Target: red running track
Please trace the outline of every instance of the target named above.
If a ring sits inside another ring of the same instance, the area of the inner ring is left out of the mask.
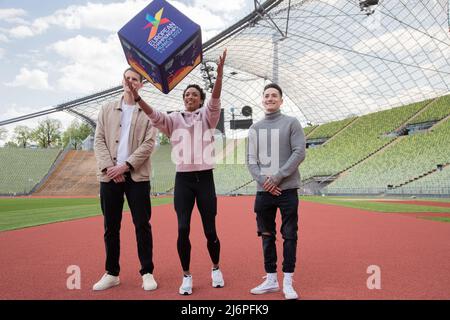
[[[219,197],[218,230],[222,245],[221,264],[227,287],[219,289],[210,286],[210,263],[198,213],[194,212],[191,232],[192,250],[191,269],[194,279],[194,294],[188,297],[177,295],[181,279],[180,266],[176,249],[176,218],[171,205],[154,207],[152,221],[154,240],[155,277],[160,287],[155,292],[142,291],[133,227],[129,213],[124,216],[122,228],[121,283],[118,287],[101,292],[91,292],[92,285],[102,275],[104,263],[103,228],[101,216],[0,233],[0,299],[154,299],[159,300],[216,299],[220,300],[283,299],[281,292],[258,296],[251,295],[248,290],[258,284],[264,274],[260,240],[256,235],[255,218],[252,210],[254,197]],[[361,210],[306,202],[301,202],[297,273],[295,275],[295,285],[303,299],[450,299],[450,224],[413,218],[403,214],[372,213]],[[70,275],[65,272],[70,264],[81,267],[81,290],[68,290],[65,283]],[[381,268],[381,290],[369,290],[366,285],[369,275],[366,268],[374,264]],[[277,241],[280,258],[282,241]]]

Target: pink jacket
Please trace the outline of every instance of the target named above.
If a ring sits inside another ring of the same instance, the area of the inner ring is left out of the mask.
[[[184,111],[180,112],[173,112],[169,114],[155,110],[149,117],[154,126],[170,138],[172,146],[172,160],[176,165],[176,172],[187,172],[208,170],[214,168],[214,131],[218,123],[220,116],[221,104],[220,99],[213,99],[211,98],[205,106],[193,112]]]

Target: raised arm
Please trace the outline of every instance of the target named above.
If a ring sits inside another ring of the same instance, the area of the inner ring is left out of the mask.
[[[208,102],[204,111],[208,124],[209,128],[216,128],[219,121],[220,117],[221,104],[220,99],[222,87],[223,69],[226,57],[227,50],[225,49],[222,54],[219,58],[217,65],[217,78],[214,85],[212,94],[211,98]]]
[[[133,87],[130,81],[124,76],[124,80],[132,95],[134,99],[134,100],[149,117],[153,112],[155,110],[143,100],[142,99],[139,95],[139,94],[136,88]]]
[[[226,59],[227,49],[225,49],[219,59],[217,67],[217,78],[214,85],[212,93],[212,98],[215,99],[219,99],[221,95],[222,88],[223,70],[224,64]]]
[[[139,106],[147,115],[151,121],[154,127],[158,128],[161,132],[170,137],[173,129],[173,124],[172,120],[166,113],[158,111],[153,108],[142,99],[139,95],[138,91],[132,86],[131,82],[124,78],[126,84],[131,92],[133,96],[134,100]]]

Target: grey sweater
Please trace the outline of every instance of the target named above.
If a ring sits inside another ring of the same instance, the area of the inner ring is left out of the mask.
[[[280,110],[270,114],[266,114],[264,119],[252,125],[249,130],[249,140],[246,160],[248,169],[257,183],[257,191],[264,191],[263,184],[267,176],[271,176],[274,183],[282,190],[300,188],[300,174],[298,168],[301,163],[305,158],[305,154],[306,146],[304,132],[299,122],[296,118],[282,114]]]

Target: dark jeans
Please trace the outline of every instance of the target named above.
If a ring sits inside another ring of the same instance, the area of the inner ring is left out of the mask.
[[[297,193],[297,189],[283,190],[280,196],[275,196],[267,192],[257,192],[254,209],[256,216],[258,235],[262,237],[265,271],[268,273],[275,273],[277,268],[277,256],[275,240],[276,240],[276,213],[278,208],[280,209],[282,221],[281,232],[283,239],[283,272],[291,273],[295,271],[298,224],[298,206],[299,202]]]
[[[215,219],[217,212],[217,201],[212,169],[203,171],[189,172],[176,172],[174,195],[174,205],[178,220],[178,231],[177,248],[183,271],[188,271],[190,266],[191,244],[189,239],[191,218],[195,201],[197,201],[197,207],[201,216],[204,232],[207,239],[207,248],[213,264],[219,264],[220,248],[220,242],[216,232]]]
[[[123,183],[115,183],[112,181],[108,183],[100,182],[100,195],[101,207],[104,217],[104,238],[106,250],[106,259],[105,268],[108,274],[118,276],[120,271],[119,259],[120,255],[120,232],[124,199],[124,194],[126,195],[135,228],[139,260],[141,264],[140,274],[153,273],[154,267],[152,257],[152,251],[153,247],[151,226],[149,221],[151,216],[150,185],[149,181],[143,182],[134,182],[129,175],[126,175],[126,181]]]

